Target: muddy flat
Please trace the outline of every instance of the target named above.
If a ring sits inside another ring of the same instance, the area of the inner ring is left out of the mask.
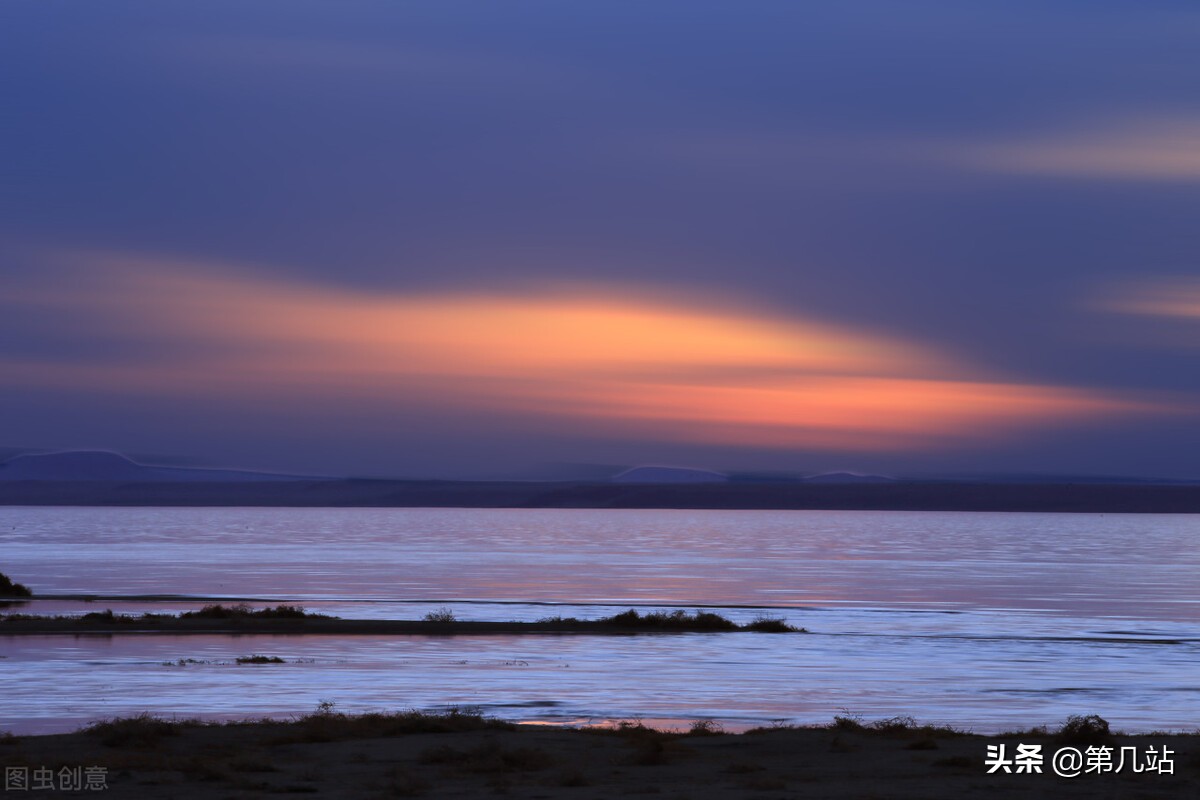
[[[512,725],[470,717],[351,718],[329,713],[310,715],[296,721],[222,725],[168,724],[146,718],[103,725],[90,732],[0,740],[0,760],[8,776],[49,779],[60,789],[64,780],[103,780],[105,790],[96,795],[115,798],[254,798],[288,793],[343,798],[425,797],[470,798],[503,795],[526,798],[597,800],[614,797],[659,796],[674,798],[871,798],[991,797],[1080,798],[1107,797],[1168,798],[1196,797],[1200,775],[1200,737],[1179,735],[1117,736],[1105,744],[1115,756],[1125,749],[1126,765],[1067,778],[1053,773],[1049,757],[1061,744],[1049,735],[1032,733],[990,737],[903,726],[888,730],[854,727],[769,729],[732,736],[702,728],[695,734],[664,733],[629,724],[622,730],[570,729]],[[1040,772],[988,772],[988,746],[1004,745],[1010,759],[1018,744],[1040,745],[1047,756]],[[1166,747],[1173,772],[1134,771],[1133,753],[1144,769],[1147,753]]]

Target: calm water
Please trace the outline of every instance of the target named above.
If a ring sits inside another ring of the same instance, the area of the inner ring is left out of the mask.
[[[712,718],[734,727],[779,721],[824,722],[843,712],[874,718],[904,714],[985,732],[1060,721],[1071,713],[1098,713],[1125,730],[1194,729],[1200,721],[1200,516],[855,512],[382,509],[156,509],[0,508],[0,569],[43,594],[179,595],[172,600],[38,600],[18,610],[36,613],[179,611],[216,596],[285,601],[345,617],[410,618],[447,606],[461,619],[533,619],[553,615],[598,617],[636,605],[657,608],[708,606],[741,621],[767,611],[813,632],[805,637],[752,634],[537,637],[0,637],[0,728],[20,733],[71,730],[87,720],[148,710],[166,715],[223,717],[301,714],[327,699],[346,711],[477,706],[506,718],[571,723],[627,718],[676,721]],[[237,666],[235,658],[256,653],[281,656],[284,665]]]

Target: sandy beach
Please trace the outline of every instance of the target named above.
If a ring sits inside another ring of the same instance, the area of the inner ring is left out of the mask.
[[[468,714],[346,716],[326,708],[295,721],[218,725],[168,723],[147,717],[104,724],[73,734],[0,739],[0,761],[10,782],[24,778],[33,796],[91,781],[98,794],[115,798],[248,798],[282,793],[344,798],[516,796],[526,798],[604,798],[647,795],[674,798],[838,798],[1021,797],[1191,798],[1200,790],[1200,737],[1179,735],[1117,736],[1103,741],[1113,756],[1111,765],[1070,779],[1054,774],[1049,756],[1068,741],[1041,731],[990,737],[917,726],[903,720],[871,726],[848,720],[822,728],[778,728],[731,735],[700,725],[690,732],[663,733],[631,722],[618,729],[571,729],[509,724]],[[1043,746],[1042,773],[987,772],[988,745],[1003,745],[1010,760],[1019,744]],[[1157,769],[1134,773],[1134,758],[1145,769],[1148,751],[1162,755],[1165,746],[1173,772],[1161,775]],[[1070,743],[1081,753],[1087,753],[1086,736]]]

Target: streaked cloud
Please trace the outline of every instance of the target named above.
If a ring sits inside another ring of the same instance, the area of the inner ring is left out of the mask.
[[[921,149],[933,158],[983,171],[1019,174],[1156,181],[1200,181],[1200,116],[1160,117],[1098,122],[1061,131],[974,143],[953,142]]]
[[[938,447],[1003,437],[1033,428],[1154,410],[1150,405],[1083,389],[998,379],[926,345],[852,327],[786,316],[710,298],[670,299],[633,287],[570,286],[535,293],[382,293],[335,288],[246,273],[229,265],[198,264],[153,258],[92,254],[70,257],[69,280],[37,281],[12,288],[0,303],[36,308],[81,340],[113,342],[109,355],[84,359],[4,357],[0,383],[72,391],[205,395],[248,402],[299,395],[322,398],[333,410],[369,403],[378,408],[473,409],[515,414],[557,428],[673,441],[869,451]]]
[[[1200,320],[1200,277],[1157,277],[1125,282],[1106,291],[1096,299],[1094,305],[1103,310],[1120,313],[1145,316]]]
[[[817,174],[866,185],[915,169],[928,182],[940,171],[1064,177],[1146,181],[1189,182],[1200,180],[1200,116],[1153,116],[1142,119],[1075,123],[1065,128],[1009,133],[1000,138],[982,133],[943,138],[933,130],[925,135],[832,132],[809,129],[683,131],[643,137],[636,142],[643,153],[754,180],[794,181],[797,177]],[[920,188],[909,184],[908,192]]]

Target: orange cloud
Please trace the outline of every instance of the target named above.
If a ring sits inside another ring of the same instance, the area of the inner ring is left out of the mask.
[[[841,326],[694,302],[673,302],[579,288],[532,295],[458,293],[386,294],[319,287],[158,260],[92,256],[68,289],[30,286],[9,294],[10,301],[33,304],[94,335],[157,343],[151,356],[74,364],[9,361],[2,373],[10,383],[119,392],[210,393],[225,397],[303,396],[375,402],[398,409],[451,407],[498,410],[596,432],[664,439],[796,448],[875,449],[936,446],[997,436],[1017,429],[1145,409],[1140,405],[1076,389],[985,380],[931,348]]]
[[[1200,117],[1159,117],[1130,122],[1100,122],[1087,128],[1011,140],[970,144],[947,144],[929,152],[935,157],[986,171],[1025,174],[1163,181],[1194,181],[1200,178]]]
[[[1120,287],[1099,300],[1097,304],[1101,309],[1127,314],[1200,320],[1200,278],[1184,277],[1150,279]]]

